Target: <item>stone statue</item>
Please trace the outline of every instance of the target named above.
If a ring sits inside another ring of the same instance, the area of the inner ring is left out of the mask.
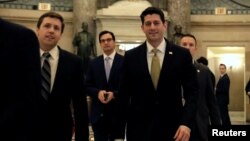
[[[175,34],[173,35],[172,42],[175,44],[179,44],[180,40],[183,35],[182,30],[182,26],[180,25],[176,25],[174,26]]]
[[[83,59],[84,67],[84,72],[86,75],[86,71],[88,67],[89,61],[97,56],[95,42],[95,40],[91,33],[88,32],[88,23],[84,22],[82,24],[82,31],[78,32],[75,36],[73,40],[73,45],[75,48],[75,53]]]

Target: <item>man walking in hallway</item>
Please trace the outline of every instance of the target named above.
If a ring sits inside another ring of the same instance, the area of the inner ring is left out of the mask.
[[[191,34],[184,34],[180,40],[180,45],[188,49],[189,49],[190,52],[193,58],[193,63],[197,71],[197,73],[199,84],[199,92],[197,104],[197,110],[195,126],[193,130],[191,132],[191,141],[208,141],[209,125],[221,125],[221,121],[219,111],[218,104],[216,98],[214,94],[214,87],[212,82],[211,75],[209,68],[204,65],[199,63],[194,60],[194,57],[197,52],[198,47],[197,46],[197,42],[195,36]]]
[[[103,54],[92,60],[91,60],[87,71],[86,80],[86,86],[87,94],[91,97],[92,103],[91,101],[90,119],[92,127],[94,134],[95,141],[113,141],[116,139],[124,138],[123,134],[119,134],[117,126],[120,126],[117,122],[120,116],[118,114],[120,109],[118,107],[116,99],[118,92],[118,88],[120,83],[121,69],[123,60],[123,56],[119,54],[115,51],[116,44],[115,43],[115,36],[113,32],[105,30],[99,33],[99,40],[100,46],[103,52]]]
[[[231,123],[229,113],[228,106],[229,102],[229,98],[230,80],[228,74],[226,72],[227,69],[225,64],[221,64],[219,65],[220,77],[218,81],[215,90],[216,88],[216,96],[219,106],[220,113],[222,121],[222,125],[228,126],[232,124]]]
[[[148,7],[140,14],[141,22],[141,28],[146,37],[146,41],[139,46],[135,48],[125,52],[121,85],[118,97],[118,101],[120,101],[124,104],[125,120],[127,141],[189,141],[191,129],[194,125],[197,105],[198,84],[196,71],[192,63],[192,57],[187,49],[181,47],[171,43],[164,37],[164,33],[166,33],[167,25],[163,11],[161,9],[154,7]],[[185,100],[185,104],[183,107],[182,98],[183,93]]]
[[[39,41],[40,47],[41,60],[42,66],[42,72],[45,72],[46,76],[42,74],[43,85],[44,99],[45,106],[44,115],[44,122],[45,130],[43,130],[44,135],[37,138],[41,138],[45,141],[72,141],[72,130],[75,126],[75,141],[88,141],[89,137],[88,123],[88,116],[87,103],[86,96],[84,90],[83,62],[81,58],[76,55],[69,52],[59,47],[58,43],[63,33],[65,24],[63,17],[59,14],[55,12],[49,11],[40,16],[37,23],[37,36]],[[43,54],[47,54],[45,58]]]

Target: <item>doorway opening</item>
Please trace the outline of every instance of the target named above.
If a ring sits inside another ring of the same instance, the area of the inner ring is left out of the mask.
[[[216,84],[218,80],[220,75],[219,70],[219,64],[224,63],[227,67],[227,74],[229,75],[230,81],[230,99],[229,108],[231,120],[235,122],[236,121],[245,121],[245,117],[244,113],[245,109],[245,61],[245,47],[237,46],[220,46],[216,47],[207,47],[207,58],[209,62],[209,67],[216,77]]]

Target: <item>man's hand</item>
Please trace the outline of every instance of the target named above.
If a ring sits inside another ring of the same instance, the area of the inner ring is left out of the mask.
[[[191,132],[190,128],[188,128],[188,127],[184,125],[180,125],[177,131],[176,132],[175,136],[174,137],[175,141],[189,141],[190,136],[190,132]]]
[[[106,104],[110,102],[114,97],[114,96],[113,92],[108,92],[104,90],[100,90],[98,94],[98,99],[99,99],[101,103]]]

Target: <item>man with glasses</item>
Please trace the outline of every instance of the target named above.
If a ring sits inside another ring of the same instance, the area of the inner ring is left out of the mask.
[[[88,94],[91,98],[92,101],[90,109],[90,119],[92,127],[94,134],[95,141],[113,141],[116,139],[123,138],[123,136],[118,134],[117,126],[119,125],[117,122],[119,117],[121,117],[116,114],[119,113],[116,98],[118,92],[118,88],[120,79],[121,69],[123,58],[123,56],[119,55],[115,50],[116,45],[115,44],[115,38],[114,34],[110,31],[102,31],[99,35],[99,40],[100,46],[103,51],[103,54],[92,60],[89,65],[86,76],[86,89]]]

